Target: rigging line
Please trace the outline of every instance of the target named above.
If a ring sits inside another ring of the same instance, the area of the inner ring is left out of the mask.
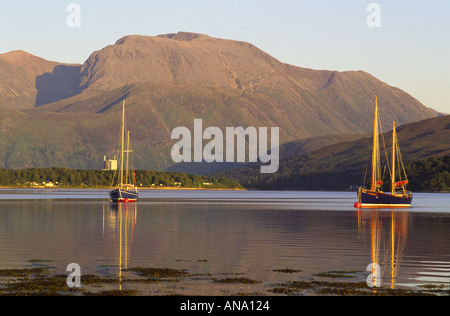
[[[399,143],[397,142],[398,151],[398,155],[396,155],[400,158],[399,159],[400,162],[399,167],[400,165],[401,164],[403,171],[405,179],[406,180],[407,180],[407,176],[405,168],[403,161],[403,158],[402,157]]]
[[[368,168],[369,161],[370,159],[368,155],[367,157],[369,158],[366,158],[366,162],[364,167],[363,176],[361,184],[361,187],[364,187],[366,180]]]
[[[397,150],[397,156],[398,162],[397,160],[399,171],[399,175],[401,174],[400,169],[400,165],[402,168],[405,181],[406,180],[408,180],[407,177],[406,171],[403,162],[403,158],[402,160],[401,154],[400,147],[397,140],[396,146]],[[405,184],[402,185],[403,193],[406,193],[406,189]]]
[[[383,132],[382,128],[381,119],[379,115],[378,118],[380,128],[380,132],[383,144],[385,156],[385,162],[387,166],[389,173],[390,177],[392,177],[392,172],[391,172],[389,163],[388,158],[386,146],[386,142],[385,141]],[[385,169],[383,173],[385,173],[386,167],[385,165]]]

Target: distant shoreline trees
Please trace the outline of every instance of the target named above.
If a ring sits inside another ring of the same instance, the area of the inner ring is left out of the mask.
[[[218,176],[224,176],[230,179],[234,179],[240,183],[248,189],[252,188],[264,190],[312,190],[319,191],[323,190],[336,191],[356,191],[359,185],[363,185],[364,179],[368,182],[368,178],[364,176],[364,170],[358,169],[349,169],[349,167],[340,168],[339,166],[332,167],[310,159],[308,155],[305,155],[296,160],[295,164],[285,162],[279,172],[271,175],[263,175],[259,174],[257,169],[250,167],[222,172],[217,173]],[[450,155],[434,157],[423,160],[409,162],[405,168],[409,183],[407,189],[413,192],[450,192]],[[390,182],[387,174],[384,182],[386,186],[385,190],[389,190],[388,185]]]
[[[409,181],[409,187],[412,191],[441,192],[450,192],[450,154],[442,157],[434,157],[420,161],[410,162],[406,167],[406,171]]]
[[[232,175],[218,178],[171,172],[159,172],[147,170],[135,170],[137,187],[154,188],[166,187],[171,188],[229,189],[243,189],[242,182],[246,188],[254,188],[266,190],[348,190],[360,176],[356,173],[345,170],[324,169],[306,174],[298,174],[292,170],[287,170],[267,176],[255,175],[252,169],[244,169],[247,173],[234,171],[238,176],[234,180]],[[78,170],[63,168],[30,168],[20,170],[0,169],[0,187],[27,188],[39,187],[80,188],[107,188],[115,186],[113,182],[118,172],[102,170]],[[433,157],[425,160],[410,162],[405,167],[409,181],[408,190],[415,192],[450,192],[450,154],[442,157]]]
[[[8,169],[0,169],[0,187],[7,187],[22,188],[45,187],[74,188],[108,188],[117,185],[114,181],[117,177],[117,172],[105,170],[80,170],[52,167],[54,168],[33,168],[16,170]],[[161,172],[145,170],[135,170],[135,179],[137,187],[146,187],[150,188],[163,187],[223,189],[244,189],[237,181],[229,180],[223,177],[219,179],[211,177],[171,172]]]

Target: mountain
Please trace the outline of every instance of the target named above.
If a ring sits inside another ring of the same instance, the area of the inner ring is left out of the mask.
[[[294,141],[283,144],[280,148],[280,157],[283,158],[287,157],[296,156],[309,153],[334,144],[356,140],[361,138],[365,135],[351,134],[333,134],[329,135],[314,137],[307,138]]]
[[[308,153],[333,144],[354,140],[361,138],[361,135],[353,134],[333,134],[324,136],[312,137],[298,140],[282,144],[279,148],[279,153],[281,161],[289,157]],[[228,162],[219,163],[215,162],[211,163],[203,162],[201,163],[181,163],[171,166],[167,171],[176,172],[186,172],[198,175],[207,175],[217,173],[225,172],[229,170],[238,169],[251,164],[247,163],[226,163]]]
[[[125,36],[113,44],[93,53],[82,65],[70,65],[47,61],[24,52],[13,52],[0,55],[0,108],[4,109],[0,121],[0,165],[11,168],[56,166],[74,168],[100,168],[104,155],[112,155],[119,126],[122,99],[126,99],[128,126],[130,130],[136,168],[164,170],[182,167],[193,171],[204,170],[198,163],[187,166],[174,165],[169,154],[174,143],[170,136],[173,129],[182,125],[192,130],[194,118],[203,119],[203,127],[216,126],[223,130],[227,127],[280,127],[280,145],[301,139],[320,136],[342,134],[364,134],[371,131],[374,93],[378,95],[384,130],[390,130],[388,122],[392,118],[403,124],[438,116],[437,112],[425,106],[408,94],[379,80],[364,71],[350,72],[322,71],[302,68],[283,63],[249,43],[214,38],[201,34],[181,32],[156,36]]]
[[[357,140],[340,142],[303,154],[287,157],[281,160],[279,171],[273,175],[260,175],[260,165],[252,165],[244,168],[216,173],[216,177],[225,177],[236,180],[247,187],[279,189],[328,190],[345,190],[352,186],[355,187],[360,184],[370,164],[372,145],[372,137],[365,137]],[[434,157],[442,157],[450,154],[449,140],[450,136],[450,115],[438,117],[404,125],[397,128],[398,138],[404,163],[419,161]],[[383,136],[389,158],[392,132],[387,132]],[[385,150],[381,149],[382,161],[386,162]]]
[[[13,51],[5,54],[0,54],[0,108],[19,109],[27,109],[53,102],[69,97],[72,91],[78,87],[79,73],[81,65],[72,65],[59,63],[45,60],[23,51]]]
[[[92,54],[81,68],[80,91],[91,90],[109,91],[126,86],[152,82],[192,83],[204,87],[229,88],[244,95],[253,93],[270,100],[269,107],[279,115],[272,119],[277,126],[284,125],[290,140],[306,137],[338,133],[356,133],[367,132],[371,125],[366,112],[371,109],[374,93],[380,97],[384,118],[393,117],[401,124],[419,120],[439,115],[436,111],[426,108],[415,99],[399,89],[391,87],[363,71],[353,72],[319,71],[301,68],[282,63],[251,44],[243,42],[212,38],[206,35],[182,32],[154,37],[142,36],[125,36],[114,44]],[[261,106],[258,99],[242,107],[257,117],[263,117],[268,108]],[[186,107],[180,103],[180,108]]]

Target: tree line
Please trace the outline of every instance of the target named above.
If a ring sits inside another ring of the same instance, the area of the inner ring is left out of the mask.
[[[369,186],[370,179],[370,174],[362,168],[357,168],[341,167],[337,165],[332,166],[310,159],[308,155],[298,157],[287,157],[282,166],[278,172],[273,174],[260,174],[255,166],[249,166],[245,168],[216,173],[215,176],[224,176],[237,181],[247,188],[251,188],[271,190],[322,190],[343,191],[347,190],[356,191],[359,186],[364,185]],[[406,172],[409,182],[407,189],[416,192],[450,192],[450,155],[435,157],[424,160],[409,162],[405,167]],[[384,181],[385,185],[384,190],[389,192],[390,178],[386,171]],[[290,159],[294,163],[288,163]]]
[[[76,187],[93,187],[97,188],[117,186],[117,172],[105,170],[78,170],[66,168],[55,168],[33,168],[16,170],[6,169],[0,169],[0,186],[5,187],[28,187],[39,186]],[[223,188],[230,189],[243,188],[237,181],[228,179],[224,177],[218,178],[183,173],[167,172],[162,172],[146,170],[135,170],[135,182],[138,187],[170,187],[193,188]]]
[[[321,168],[311,168],[313,172],[300,172],[295,168],[283,169],[277,173],[269,175],[262,175],[253,168],[246,168],[227,172],[229,178],[222,175],[215,177],[193,175],[184,173],[149,171],[151,170],[135,170],[135,180],[138,187],[165,187],[229,189],[255,188],[273,190],[299,189],[304,190],[352,190],[356,188],[361,177],[361,171],[353,170],[341,170],[321,166]],[[0,169],[0,187],[26,187],[41,186],[50,183],[59,187],[114,187],[118,172],[102,170],[79,170],[63,168],[31,168],[22,170]],[[409,182],[408,189],[414,192],[450,192],[450,155],[440,157],[433,157],[425,160],[409,162],[405,167]],[[312,162],[305,160],[305,165]]]
[[[442,157],[433,157],[425,160],[412,162],[407,165],[405,169],[409,180],[409,187],[412,191],[439,192],[450,192],[450,154]]]

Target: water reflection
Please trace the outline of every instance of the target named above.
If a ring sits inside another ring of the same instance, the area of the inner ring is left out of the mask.
[[[358,234],[363,237],[365,241],[369,241],[371,250],[371,263],[378,265],[381,269],[380,276],[382,280],[389,279],[391,288],[394,290],[408,236],[409,216],[411,215],[405,211],[392,210],[388,211],[382,210],[372,210],[364,211],[357,211],[358,225]],[[374,287],[379,285],[374,277],[372,280]]]
[[[127,270],[129,258],[133,241],[135,228],[137,219],[137,203],[112,203],[103,205],[103,222],[102,235],[104,239],[107,236],[111,236],[114,246],[114,255],[118,269],[118,275],[120,283],[119,289],[122,290],[122,283],[123,273]]]

